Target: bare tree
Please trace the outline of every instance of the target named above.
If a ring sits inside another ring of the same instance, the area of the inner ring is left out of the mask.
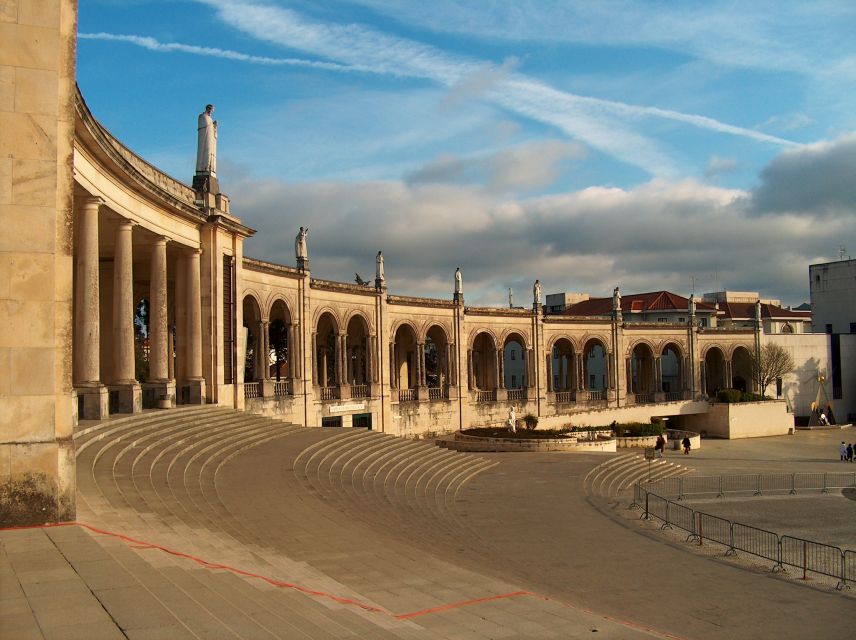
[[[794,360],[790,353],[785,348],[778,344],[774,343],[766,343],[761,347],[760,354],[760,358],[753,359],[753,364],[756,378],[759,382],[762,396],[769,385],[773,384],[778,379],[795,370]]]

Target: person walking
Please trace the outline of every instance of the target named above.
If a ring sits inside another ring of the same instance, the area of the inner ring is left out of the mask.
[[[655,450],[657,453],[658,457],[663,457],[665,445],[665,440],[662,435],[658,435],[655,446]]]
[[[682,443],[683,451],[684,455],[689,455],[691,447],[691,442],[688,436],[685,436],[682,440],[681,445]]]
[[[839,448],[841,461],[846,461],[847,457],[847,447],[844,441],[842,441]]]
[[[852,462],[854,457],[854,449],[856,449],[852,444],[848,444],[846,449],[847,455],[847,460],[848,462]]]

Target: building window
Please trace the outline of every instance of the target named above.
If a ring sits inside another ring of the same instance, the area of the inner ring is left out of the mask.
[[[658,317],[657,322],[660,323],[666,323],[668,319],[664,317]]]
[[[511,379],[511,387],[513,388],[517,388],[516,379],[516,375],[512,374]]]
[[[679,323],[683,323],[687,320],[683,317],[679,317],[678,320]]]
[[[831,324],[826,324],[825,327],[825,332],[828,334],[833,334],[833,325]]]
[[[590,374],[590,389],[593,390],[596,388],[596,375],[592,374],[591,376]]]
[[[512,349],[510,352],[510,358],[512,361],[516,360],[516,350]]]

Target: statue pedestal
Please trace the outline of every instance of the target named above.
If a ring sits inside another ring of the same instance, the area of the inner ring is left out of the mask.
[[[220,193],[219,184],[217,178],[207,173],[198,173],[193,177],[192,188],[196,191],[209,193],[215,195]]]

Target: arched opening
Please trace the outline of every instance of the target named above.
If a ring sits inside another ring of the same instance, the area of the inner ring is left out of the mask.
[[[417,343],[415,331],[410,325],[403,324],[395,331],[392,360],[393,385],[399,389],[399,401],[405,401],[416,400],[417,372]]]
[[[588,390],[590,399],[605,399],[602,397],[607,387],[607,374],[606,351],[605,347],[601,341],[597,339],[592,339],[586,343],[584,350],[583,366],[584,380],[583,379],[584,388]]]
[[[137,301],[134,310],[134,318],[133,322],[134,334],[134,346],[135,370],[136,380],[143,384],[149,381],[149,302],[147,298],[142,298]]]
[[[790,324],[786,323],[782,326],[781,330],[781,334],[791,334],[795,333],[793,328]]]
[[[429,391],[429,397],[433,399],[437,395],[447,398],[447,390],[450,383],[450,353],[449,346],[445,331],[439,325],[433,325],[427,330],[424,348],[425,381]]]
[[[354,315],[348,323],[346,341],[347,369],[347,382],[352,385],[352,397],[363,397],[368,395],[366,387],[369,381],[369,350],[368,343],[369,339],[367,322],[361,315]]]
[[[341,383],[340,376],[341,368],[338,362],[339,358],[338,324],[331,313],[325,312],[320,317],[316,327],[314,351],[315,357],[315,384],[323,388],[329,388],[337,386]],[[333,395],[322,393],[322,399],[328,396],[332,399]]]
[[[259,382],[263,377],[263,371],[264,361],[262,355],[261,309],[254,296],[246,295],[243,300],[243,326],[245,330],[245,340],[244,383],[251,383]]]
[[[740,391],[745,392],[753,390],[753,358],[747,347],[739,346],[734,351],[732,355],[731,369],[732,373],[731,387]]]
[[[569,339],[561,338],[555,342],[550,355],[550,371],[548,383],[553,392],[565,394],[571,392],[576,389],[577,376],[575,364],[576,360],[573,345]],[[562,399],[570,401],[570,397]]]
[[[703,386],[708,397],[714,398],[719,390],[727,386],[725,379],[725,359],[722,350],[717,347],[712,347],[705,353],[703,376],[704,377]]]
[[[469,360],[470,364],[470,389],[478,391],[496,391],[498,379],[497,372],[497,350],[495,342],[492,336],[485,332],[481,332],[474,339]]]
[[[517,390],[525,388],[527,384],[526,352],[523,337],[518,334],[511,334],[506,339],[503,346],[502,373],[503,386],[507,389],[512,390]]]
[[[269,336],[268,343],[269,347],[270,377],[277,381],[293,377],[290,365],[290,332],[291,318],[287,307],[283,301],[277,300],[273,305],[270,312],[270,321],[268,330]]]
[[[666,394],[666,400],[673,400],[680,399],[683,391],[683,372],[681,351],[677,345],[673,344],[669,344],[663,350],[660,363],[661,375],[661,391]]]
[[[655,377],[653,353],[651,349],[647,344],[639,343],[633,349],[630,360],[631,366],[631,372],[630,391],[636,395],[638,402],[652,402],[655,385]]]

